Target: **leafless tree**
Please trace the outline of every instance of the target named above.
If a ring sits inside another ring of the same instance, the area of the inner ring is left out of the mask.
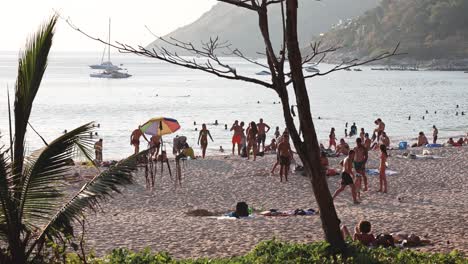
[[[309,96],[306,86],[305,79],[326,75],[338,71],[384,59],[397,54],[398,44],[393,50],[363,61],[357,59],[346,61],[324,72],[320,72],[304,75],[303,70],[304,64],[312,62],[318,63],[323,61],[329,53],[336,51],[339,47],[322,48],[320,43],[311,44],[311,53],[302,57],[297,34],[297,18],[298,0],[217,0],[222,2],[250,10],[258,15],[258,23],[265,46],[265,50],[263,54],[267,60],[266,64],[257,61],[246,56],[239,50],[231,47],[229,43],[221,41],[218,37],[212,38],[198,47],[192,43],[172,38],[159,38],[165,45],[149,49],[142,46],[136,47],[119,42],[109,43],[113,47],[124,53],[130,53],[152,58],[188,68],[203,71],[223,78],[250,82],[274,90],[280,98],[285,121],[296,150],[312,183],[312,187],[320,212],[320,216],[326,239],[334,249],[344,252],[346,246],[339,227],[340,224],[328,186],[327,181],[320,163],[320,150],[310,108]],[[223,61],[219,56],[229,55],[238,57],[269,70],[271,74],[271,80],[267,81],[244,75],[238,73],[236,69]],[[268,9],[270,5],[280,5],[282,18],[283,35],[281,48],[277,53],[274,49],[270,36]],[[294,122],[290,109],[289,93],[287,89],[291,84],[293,88],[299,119],[300,133]],[[105,41],[87,34],[67,20],[72,27],[88,37],[106,44],[109,44]],[[177,51],[169,50],[168,46],[190,53],[194,57],[186,57],[179,55]],[[285,69],[285,63],[290,65],[287,73]]]

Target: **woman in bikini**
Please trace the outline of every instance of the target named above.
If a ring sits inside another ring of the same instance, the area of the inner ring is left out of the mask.
[[[387,183],[385,171],[386,171],[386,163],[388,156],[387,151],[387,147],[383,144],[381,144],[380,147],[381,154],[380,156],[379,173],[380,187],[378,191],[379,192],[387,193]]]
[[[331,146],[334,146],[336,151],[336,143],[335,128],[332,127],[329,135],[329,145],[328,149],[331,149]]]
[[[247,159],[251,158],[250,157],[250,149],[253,149],[253,158],[254,162],[256,160],[257,148],[257,139],[258,131],[256,123],[252,121],[247,131],[247,143],[248,141],[247,148]]]
[[[202,128],[199,133],[198,141],[198,145],[200,145],[201,142],[202,152],[202,158],[205,158],[206,151],[208,144],[208,135],[212,141],[213,143],[214,141],[210,133],[208,129],[207,131],[206,124],[202,124]]]

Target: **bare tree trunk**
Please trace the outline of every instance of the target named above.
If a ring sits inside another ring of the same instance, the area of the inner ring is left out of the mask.
[[[345,243],[340,231],[339,222],[334,205],[332,197],[329,190],[327,180],[321,168],[320,159],[320,150],[311,114],[308,94],[302,69],[302,59],[299,46],[297,32],[297,16],[298,0],[286,0],[286,32],[288,56],[290,66],[300,122],[303,138],[303,142],[301,142],[299,135],[290,131],[295,147],[304,165],[305,171],[310,176],[314,194],[319,207],[321,220],[326,239],[332,247],[343,250],[345,249]],[[288,128],[295,125],[286,118]],[[285,112],[287,110],[289,116],[289,109],[282,108]]]

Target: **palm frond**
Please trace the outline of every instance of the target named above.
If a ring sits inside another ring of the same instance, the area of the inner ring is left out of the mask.
[[[94,210],[99,206],[99,203],[111,197],[114,192],[120,193],[119,187],[133,183],[133,178],[132,174],[137,168],[137,160],[142,156],[147,155],[147,151],[144,151],[127,158],[127,159],[121,161],[98,175],[89,182],[83,186],[81,190],[65,204],[51,220],[42,230],[42,232],[37,239],[43,239],[45,235],[52,239],[56,238],[64,234],[73,234],[73,229],[72,224],[75,220],[79,220],[82,216],[83,210],[87,208]]]
[[[7,153],[0,148],[1,153],[0,154],[0,204],[1,208],[0,213],[0,239],[4,240],[3,239],[7,237],[8,227],[10,223],[10,209],[11,199],[9,191],[9,171],[7,157]]]
[[[23,183],[20,190],[21,194],[19,201],[19,212],[25,226],[34,229],[39,229],[39,225],[47,223],[55,214],[56,210],[60,208],[62,200],[59,198],[63,196],[62,187],[64,176],[69,172],[71,168],[68,163],[70,159],[76,156],[77,150],[88,151],[92,148],[93,141],[87,136],[93,129],[92,123],[88,123],[73,130],[61,136],[52,142],[47,146],[33,153],[31,156],[26,158],[23,174]]]
[[[24,145],[26,130],[35,97],[39,89],[41,81],[47,66],[47,59],[52,43],[55,27],[57,20],[57,16],[53,16],[48,22],[42,26],[39,30],[27,43],[26,48],[19,60],[18,74],[15,86],[15,98],[14,107],[15,127],[13,156],[13,174],[21,174],[23,166],[24,154]]]

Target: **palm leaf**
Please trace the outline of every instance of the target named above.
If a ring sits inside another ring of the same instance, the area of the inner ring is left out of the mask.
[[[43,239],[45,235],[52,239],[59,237],[63,234],[73,234],[73,229],[72,225],[75,220],[79,220],[82,216],[83,210],[87,208],[95,211],[99,203],[106,199],[112,197],[113,192],[120,193],[119,187],[122,186],[132,184],[133,180],[132,172],[137,171],[137,160],[142,156],[146,155],[148,151],[144,151],[127,158],[127,159],[121,161],[98,175],[89,182],[83,186],[81,190],[66,203],[43,229],[37,240]]]
[[[20,217],[26,227],[39,230],[39,226],[49,221],[55,214],[57,209],[60,208],[63,194],[62,191],[64,176],[68,174],[71,168],[68,164],[69,160],[76,155],[76,150],[90,150],[93,142],[89,139],[88,135],[93,129],[92,123],[88,123],[69,132],[56,139],[47,146],[35,152],[26,159],[25,166],[23,173],[23,182],[20,192],[21,192],[19,209]]]
[[[10,223],[10,210],[9,210],[11,203],[9,188],[10,183],[9,176],[9,171],[7,158],[6,154],[8,153],[0,148],[1,153],[0,154],[0,204],[1,208],[0,213],[0,239],[4,240],[7,236],[8,231],[8,227]]]
[[[40,29],[27,43],[26,48],[19,61],[18,74],[15,86],[15,100],[14,104],[15,128],[15,136],[13,152],[13,174],[17,175],[22,173],[24,157],[24,145],[26,130],[32,108],[33,102],[40,86],[42,78],[47,66],[47,59],[52,43],[55,27],[57,20],[57,16],[53,16],[48,23],[44,24]]]

